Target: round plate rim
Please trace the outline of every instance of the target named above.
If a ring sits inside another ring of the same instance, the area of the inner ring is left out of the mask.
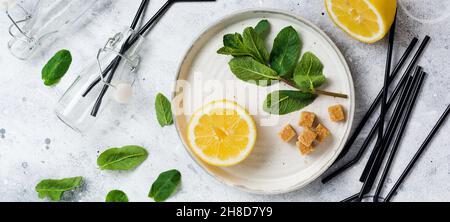
[[[335,153],[332,158],[313,175],[309,178],[298,184],[281,190],[258,190],[243,186],[230,183],[215,175],[203,167],[188,149],[189,149],[181,134],[177,118],[174,118],[174,122],[177,134],[183,145],[184,149],[195,163],[205,172],[217,181],[230,187],[249,193],[265,195],[275,195],[289,193],[301,189],[319,178],[325,171],[329,169],[336,160],[344,148],[345,143],[348,139],[353,125],[355,113],[356,101],[354,82],[349,65],[341,51],[330,37],[316,25],[304,18],[300,16],[284,10],[264,8],[251,8],[249,9],[239,10],[226,15],[209,25],[200,32],[201,34],[191,43],[189,48],[185,52],[182,60],[179,64],[177,70],[177,74],[175,78],[175,82],[179,79],[183,65],[186,61],[189,55],[198,41],[213,28],[228,20],[232,19],[237,16],[244,15],[250,13],[269,13],[278,14],[290,17],[309,26],[324,38],[336,52],[344,67],[348,78],[350,89],[350,94],[349,98],[351,101],[348,121],[349,121],[346,131],[337,151]],[[176,97],[176,93],[177,84],[175,84],[171,96],[172,100]]]

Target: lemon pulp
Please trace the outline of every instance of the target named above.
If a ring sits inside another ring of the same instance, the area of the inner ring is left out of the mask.
[[[219,166],[229,166],[238,164],[242,161],[249,155],[253,148],[256,140],[256,132],[253,120],[246,111],[235,103],[227,101],[216,101],[205,106],[192,117],[188,129],[189,145],[195,154],[204,161],[212,165]]]

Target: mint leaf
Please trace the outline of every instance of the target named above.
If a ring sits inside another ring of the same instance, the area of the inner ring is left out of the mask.
[[[273,80],[278,80],[278,76],[276,72],[270,68],[265,65],[258,62],[250,57],[238,57],[232,59],[229,63],[230,68],[233,73],[239,79],[244,81],[253,83],[257,85],[264,86],[271,85]]]
[[[173,124],[173,116],[171,108],[171,104],[169,100],[163,95],[159,93],[156,98],[155,102],[155,106],[157,117],[157,119],[161,127],[168,126]]]
[[[243,38],[241,34],[237,33],[233,34],[229,34],[225,35],[223,39],[223,43],[225,47],[229,47],[237,49],[244,49],[245,47],[243,42]]]
[[[263,20],[259,22],[255,28],[256,33],[263,39],[265,39],[268,35],[270,32],[270,24],[268,20]]]
[[[320,60],[311,52],[306,52],[303,56],[300,62],[296,68],[294,72],[294,81],[299,88],[304,91],[309,92],[314,92],[316,88],[322,86],[326,82],[326,78],[323,74],[324,67]]]
[[[219,54],[235,56],[252,56],[250,52],[245,48],[242,35],[238,33],[234,33],[236,34],[228,34],[224,36],[223,41],[224,47],[218,50],[217,53]]]
[[[162,202],[168,199],[175,191],[181,182],[181,173],[177,170],[172,170],[165,172],[161,173],[157,179],[152,185],[151,189],[148,196],[153,199],[157,202]]]
[[[263,64],[267,64],[270,56],[265,46],[265,44],[263,40],[257,32],[251,27],[249,27],[244,30],[243,37],[243,42],[246,48],[255,59],[259,62]]]
[[[285,77],[290,77],[300,57],[300,53],[302,45],[301,40],[296,30],[291,26],[290,26],[281,30],[275,39],[273,47],[270,58],[271,68],[277,71],[280,76]]]
[[[112,190],[107,194],[105,202],[129,202],[127,195],[122,191],[120,190]]]
[[[249,54],[249,52],[244,49],[237,49],[229,47],[223,47],[217,51],[218,54],[227,55],[236,56],[234,57],[245,56],[253,56]]]
[[[43,180],[36,185],[35,189],[41,199],[48,197],[50,200],[55,201],[59,201],[64,193],[64,192],[73,190],[78,187],[82,184],[82,177],[72,177],[74,178],[69,178],[58,180],[53,179],[49,179]]]
[[[141,164],[146,160],[148,156],[148,152],[143,147],[137,146],[126,146],[121,148],[112,148],[105,151],[99,156],[97,160],[97,164],[101,170],[131,170],[135,168]]]
[[[51,86],[59,82],[62,77],[66,74],[72,62],[72,58],[71,53],[67,50],[63,49],[65,50],[61,50],[54,55],[47,63],[43,68],[42,71],[42,81],[43,79],[45,85],[47,86]]]
[[[264,103],[263,110],[270,114],[281,115],[288,114],[302,109],[309,105],[313,103],[318,96],[310,93],[305,93],[298,91],[280,90],[282,91],[275,91],[268,95]]]

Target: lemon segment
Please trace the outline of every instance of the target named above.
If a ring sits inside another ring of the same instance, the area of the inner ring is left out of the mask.
[[[373,43],[379,41],[388,33],[390,28],[394,21],[396,12],[397,4],[397,0],[325,0],[326,9],[334,23],[354,38],[365,43]]]
[[[222,166],[224,167],[236,165],[246,159],[250,154],[255,146],[257,133],[254,121],[245,109],[231,101],[222,100],[210,103],[206,105],[199,110],[192,116],[188,126],[187,134],[189,146],[195,155],[206,163],[216,166]]]

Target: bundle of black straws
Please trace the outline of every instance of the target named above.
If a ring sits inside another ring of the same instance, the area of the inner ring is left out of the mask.
[[[331,172],[323,178],[322,182],[326,183],[342,173],[360,161],[366,151],[371,145],[376,134],[377,138],[374,148],[364,169],[359,181],[363,183],[361,190],[356,194],[344,200],[344,202],[357,201],[361,201],[367,197],[372,197],[374,202],[384,201],[389,202],[399,187],[407,177],[417,161],[428,146],[444,122],[450,111],[450,105],[448,107],[404,171],[392,189],[384,199],[380,197],[383,187],[401,143],[404,134],[406,130],[416,103],[419,96],[427,74],[421,66],[416,66],[420,58],[424,52],[430,40],[430,36],[426,36],[414,55],[400,80],[389,95],[389,90],[392,84],[395,80],[409,58],[418,42],[418,38],[414,38],[409,45],[397,64],[391,73],[391,67],[396,25],[396,21],[394,21],[389,34],[389,41],[384,86],[361,121],[357,126],[354,132],[350,137],[336,163],[340,162],[348,153],[364,128],[379,106],[381,106],[380,116],[365,139],[355,157],[348,161],[339,164],[339,167]],[[368,195],[373,188],[378,177],[380,178],[373,195]],[[392,107],[394,107],[391,115],[386,125],[385,122]],[[381,176],[378,175],[383,168]],[[388,153],[387,161],[385,160]]]
[[[105,84],[101,84],[103,87],[95,103],[91,113],[93,117],[97,116],[103,100],[108,90],[116,72],[122,60],[122,56],[117,56],[112,61],[102,72],[86,89],[82,95],[85,98],[92,90],[95,87],[105,78],[106,82]],[[167,11],[174,3],[181,2],[211,2],[216,0],[167,0],[165,4],[158,10],[154,16],[137,31],[136,31],[134,35],[129,37],[125,43],[120,50],[119,54],[123,55],[125,53],[136,43],[140,36],[144,36],[156,23]],[[149,4],[150,0],[142,0],[137,12],[130,26],[130,30],[136,30],[137,26],[143,15],[145,10]]]

